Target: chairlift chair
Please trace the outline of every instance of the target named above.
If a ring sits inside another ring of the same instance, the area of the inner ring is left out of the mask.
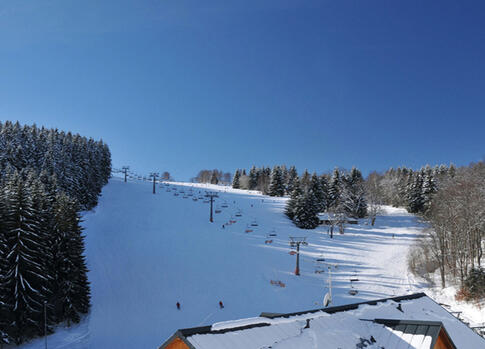
[[[251,223],[251,226],[255,227],[259,225],[258,224],[257,221],[253,220]]]
[[[241,211],[239,209],[235,214],[236,217],[241,217],[242,215]]]
[[[358,290],[355,289],[353,285],[353,282],[356,282],[360,280],[356,278],[352,278],[354,279],[350,279],[351,287],[351,289],[347,292],[351,295],[354,296],[358,294]]]

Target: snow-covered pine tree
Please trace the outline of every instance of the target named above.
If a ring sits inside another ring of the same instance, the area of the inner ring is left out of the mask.
[[[319,225],[317,200],[312,190],[311,189],[298,197],[294,210],[294,214],[293,221],[297,227],[304,229],[314,229]]]
[[[309,190],[311,177],[307,169],[306,168],[300,178],[300,183],[301,189],[305,192]]]
[[[286,190],[285,188],[286,194],[291,195],[297,182],[299,181],[298,174],[295,166],[291,166],[289,170],[288,169],[288,174],[286,184]]]
[[[255,166],[253,165],[250,170],[249,175],[249,183],[248,181],[249,190],[253,190],[257,189],[258,183],[258,172]]]
[[[269,192],[269,188],[271,176],[271,169],[268,167],[263,167],[260,174],[258,179],[260,184],[259,185],[259,190],[261,190],[263,194],[267,195]]]
[[[424,205],[422,186],[423,188],[423,170],[414,172],[409,183],[407,191],[407,208],[410,213],[422,213]]]
[[[366,216],[367,212],[367,204],[365,196],[365,187],[363,178],[361,172],[357,168],[353,167],[349,173],[342,177],[342,182],[341,201],[347,215],[354,218],[362,218]]]
[[[423,212],[426,213],[430,209],[433,196],[437,192],[437,187],[435,181],[435,176],[433,171],[429,165],[427,165],[424,170],[423,175],[422,192],[423,208]]]
[[[323,212],[326,208],[326,203],[327,199],[326,194],[323,189],[321,184],[321,180],[320,179],[315,172],[312,175],[310,182],[310,189],[313,193],[315,197],[315,204],[317,207],[317,211],[319,212]]]
[[[456,174],[456,168],[454,164],[452,163],[451,163],[448,169],[448,174],[450,178],[454,178]]]
[[[5,220],[6,210],[7,209],[5,201],[5,191],[1,190],[0,193],[0,348],[4,344],[9,344],[12,340],[9,334],[10,321],[9,317],[10,313],[7,303],[7,290],[5,282],[5,276],[8,270],[7,256],[9,251],[7,245],[6,224]],[[3,176],[0,180],[0,189],[4,186]]]
[[[341,184],[342,186],[341,176],[340,172],[338,168],[335,168],[332,174],[329,185],[328,190],[328,207],[335,207],[339,206],[340,202]]]
[[[276,196],[280,197],[284,195],[285,191],[281,168],[278,166],[274,166],[274,167],[271,173],[271,177],[268,194],[271,196]]]
[[[287,202],[285,210],[285,214],[291,219],[293,220],[295,214],[295,210],[298,201],[303,194],[303,192],[299,183],[299,181],[296,181],[293,188],[290,198]]]
[[[54,281],[55,295],[53,302],[58,321],[67,321],[68,325],[72,322],[77,323],[80,319],[80,314],[86,314],[89,308],[90,294],[89,284],[87,280],[87,269],[84,256],[84,246],[82,232],[78,210],[78,203],[64,194],[57,194],[54,213],[54,234],[53,255],[54,255],[57,273]]]
[[[7,316],[9,323],[8,333],[18,345],[26,339],[43,333],[43,305],[47,298],[44,292],[46,288],[48,278],[45,268],[45,256],[48,252],[48,248],[45,244],[47,238],[40,229],[41,225],[39,214],[33,206],[31,195],[21,175],[16,170],[7,180],[5,199],[7,206],[4,218],[6,240],[8,253],[6,258],[7,268],[2,287],[5,291],[4,300],[8,312]]]
[[[285,192],[286,194],[286,185],[288,180],[289,172],[285,164],[280,166],[281,170],[281,173],[282,181]]]
[[[232,188],[237,189],[241,188],[240,187],[240,172],[238,168],[235,172],[233,179]]]
[[[323,202],[324,208],[323,206],[323,211],[325,211],[328,209],[329,205],[329,180],[327,175],[323,174],[322,174],[319,179],[320,179],[320,183],[321,189],[323,193],[323,198],[324,198]]]

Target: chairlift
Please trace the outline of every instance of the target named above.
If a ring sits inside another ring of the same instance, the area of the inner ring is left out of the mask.
[[[269,244],[273,243],[273,240],[271,239],[267,239],[269,240],[265,240],[265,244]]]
[[[222,212],[220,209],[216,208],[215,211],[216,214],[218,214]]]
[[[296,255],[296,251],[292,250],[288,253],[291,255]]]
[[[277,231],[273,228],[269,234],[268,233],[268,237],[275,237],[277,236],[276,232]]]
[[[197,197],[193,197],[192,200],[194,201],[198,201]]]
[[[228,208],[228,204],[225,202],[220,206],[223,208]]]
[[[175,192],[174,195],[175,196],[179,196],[179,193]]]
[[[247,233],[253,232],[253,228],[252,230],[248,225],[245,231]]]
[[[254,220],[251,222],[251,226],[255,227],[259,225],[258,224],[256,220]]]
[[[206,199],[207,200],[203,200],[203,203],[209,203],[210,201]]]
[[[351,287],[351,289],[347,292],[351,295],[354,296],[358,294],[358,290],[355,289],[353,285],[354,282],[358,282],[360,280],[356,278],[352,278],[354,279],[350,279]]]
[[[235,214],[236,217],[241,217],[242,215],[241,211],[239,209]]]

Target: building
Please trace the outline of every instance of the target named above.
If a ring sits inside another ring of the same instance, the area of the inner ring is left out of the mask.
[[[485,340],[441,306],[423,293],[377,300],[347,305],[287,314],[263,313],[258,317],[218,323],[208,326],[177,330],[159,349],[219,349],[223,348],[244,349],[330,348],[334,349],[355,348],[384,348],[388,349],[403,348],[447,349],[462,348],[485,349]]]

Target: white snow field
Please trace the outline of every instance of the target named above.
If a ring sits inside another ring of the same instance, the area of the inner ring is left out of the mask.
[[[60,325],[48,339],[48,348],[156,348],[178,329],[212,324],[216,322],[259,316],[262,311],[280,313],[301,311],[321,307],[327,289],[328,263],[332,264],[333,306],[424,291],[428,285],[416,281],[408,272],[406,258],[408,248],[423,227],[415,217],[400,209],[386,207],[383,215],[378,217],[374,228],[362,220],[360,225],[348,225],[343,235],[337,233],[331,240],[325,226],[310,231],[297,229],[283,214],[286,199],[265,197],[257,193],[216,186],[179,183],[168,187],[177,189],[178,197],[157,185],[157,193],[153,195],[151,182],[127,182],[114,177],[104,189],[98,207],[84,215],[87,259],[92,292],[92,310],[82,323],[67,329]],[[301,276],[294,275],[296,256],[290,254],[289,236],[306,236],[309,246],[302,246],[300,264]],[[222,212],[214,215],[214,223],[209,222],[209,204],[192,198],[205,194],[205,190],[219,190],[215,207]],[[36,339],[21,348],[44,348],[44,339]],[[350,279],[358,279],[353,286],[358,292],[354,297],[348,293],[351,288]],[[183,197],[189,190],[193,186],[193,196]],[[219,301],[223,301],[224,309],[219,308]],[[177,301],[182,305],[179,311],[176,306]],[[242,217],[235,216],[239,209]]]

